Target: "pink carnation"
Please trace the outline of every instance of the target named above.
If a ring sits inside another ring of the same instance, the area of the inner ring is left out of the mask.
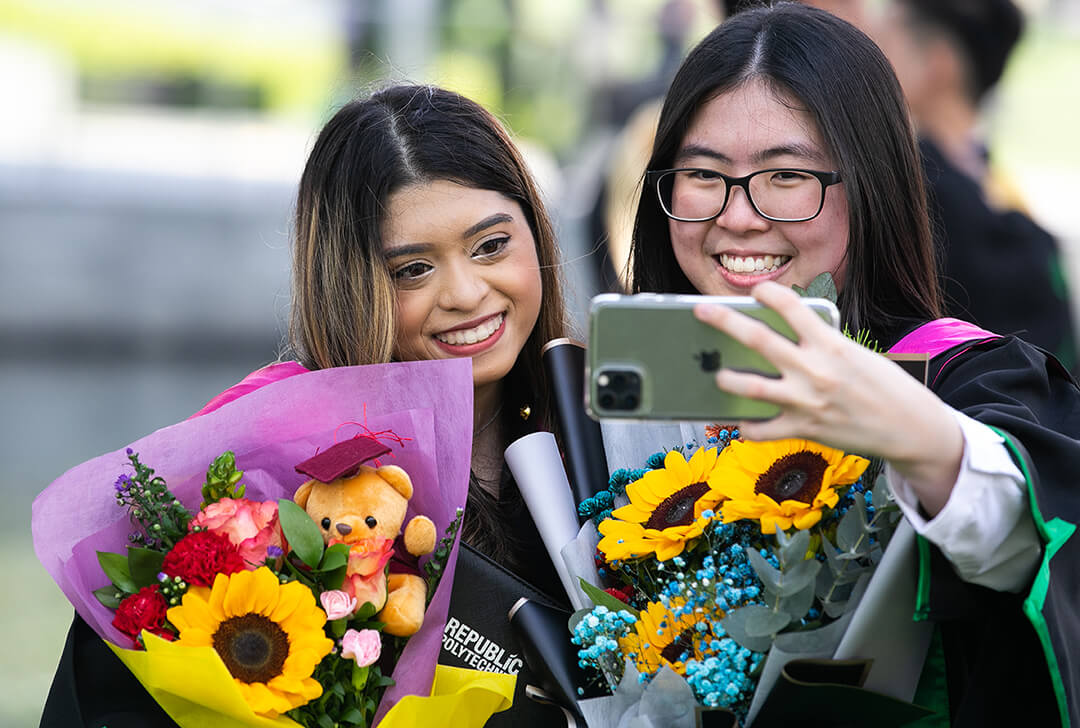
[[[320,593],[319,598],[325,612],[328,620],[335,620],[352,615],[356,608],[357,604],[357,600],[343,591],[337,590],[329,590]]]
[[[214,533],[225,535],[238,550],[249,571],[260,565],[268,558],[267,549],[272,546],[281,549],[282,541],[278,520],[278,507],[275,501],[258,502],[245,499],[225,498],[209,505],[191,521],[190,527],[201,526]]]
[[[379,631],[368,629],[360,630],[348,629],[342,639],[342,657],[354,659],[359,667],[369,666],[379,659],[381,652],[381,639]]]

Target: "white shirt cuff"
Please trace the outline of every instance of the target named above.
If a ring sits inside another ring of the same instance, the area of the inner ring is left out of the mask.
[[[964,452],[959,476],[944,507],[934,518],[927,520],[920,513],[918,500],[912,487],[889,466],[886,475],[898,504],[916,532],[938,546],[963,580],[1001,591],[1018,592],[1028,584],[1041,560],[1042,547],[1028,506],[1026,480],[1009,455],[1002,437],[988,427],[959,412],[952,410],[963,432]]]

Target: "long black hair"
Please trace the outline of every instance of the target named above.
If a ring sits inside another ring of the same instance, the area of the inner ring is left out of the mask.
[[[761,82],[801,103],[813,118],[842,178],[849,209],[849,237],[846,278],[842,283],[839,304],[843,322],[853,331],[866,328],[877,334],[893,330],[907,320],[939,317],[942,305],[921,164],[901,89],[884,54],[860,30],[828,13],[791,2],[739,12],[714,30],[691,51],[672,82],[664,103],[648,169],[669,168],[697,111],[712,98],[750,82]],[[668,221],[650,188],[643,186],[638,206],[633,239],[632,291],[696,293],[679,266],[672,250]]]

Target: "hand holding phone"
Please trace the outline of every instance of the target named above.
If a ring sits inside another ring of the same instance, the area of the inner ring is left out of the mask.
[[[748,297],[639,294],[631,296],[604,293],[591,299],[586,375],[586,408],[594,418],[603,418],[719,421],[762,420],[777,416],[779,409],[775,404],[731,395],[716,388],[715,373],[720,367],[770,376],[778,376],[775,367],[761,355],[694,317],[693,307],[701,302],[728,306],[761,321],[792,341],[797,337],[780,314]],[[802,302],[834,328],[839,325],[839,312],[827,299],[805,298]]]

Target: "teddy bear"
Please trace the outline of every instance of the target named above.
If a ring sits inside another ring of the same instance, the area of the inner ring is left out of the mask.
[[[349,562],[342,590],[356,598],[357,608],[366,602],[372,602],[378,611],[377,619],[385,624],[384,632],[401,637],[413,635],[422,624],[426,602],[426,583],[415,564],[415,558],[433,552],[437,536],[434,523],[424,515],[415,515],[404,527],[407,505],[413,494],[413,485],[406,471],[395,465],[375,467],[356,463],[358,459],[369,460],[386,451],[354,440],[341,443],[296,467],[299,472],[313,476],[298,488],[292,499],[319,525],[325,544],[345,543],[350,545]],[[403,551],[413,557],[411,564]]]

